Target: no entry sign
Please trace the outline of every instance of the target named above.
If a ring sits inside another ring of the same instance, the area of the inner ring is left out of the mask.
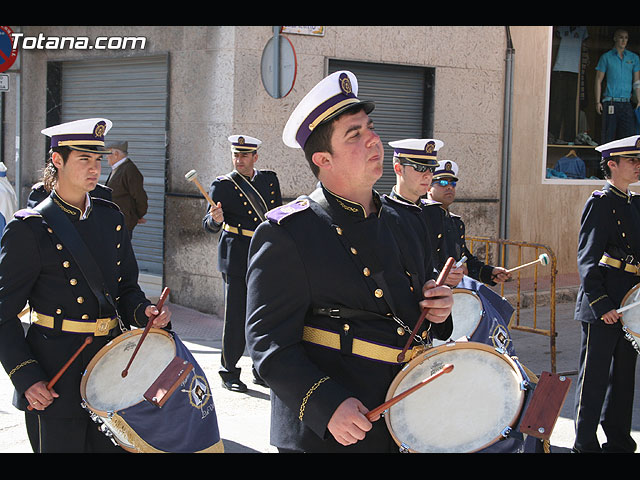
[[[13,48],[12,30],[7,26],[0,26],[0,72],[4,72],[10,68],[16,60],[18,53],[17,47]]]

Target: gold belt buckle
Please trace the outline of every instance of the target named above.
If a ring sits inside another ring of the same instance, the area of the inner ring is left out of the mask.
[[[96,324],[94,336],[103,336],[108,334],[110,330],[110,328],[111,318],[101,318],[96,320]]]

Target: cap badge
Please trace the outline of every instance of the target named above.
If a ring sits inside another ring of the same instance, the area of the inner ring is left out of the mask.
[[[351,95],[352,93],[352,87],[351,82],[347,74],[345,73],[344,73],[340,75],[339,80],[340,87],[342,91],[345,95]]]
[[[93,133],[94,137],[99,138],[100,138],[104,137],[106,130],[106,124],[104,121],[100,121],[95,125]]]
[[[435,142],[431,141],[430,141],[426,143],[425,148],[425,152],[428,153],[433,153],[433,152],[435,148]]]

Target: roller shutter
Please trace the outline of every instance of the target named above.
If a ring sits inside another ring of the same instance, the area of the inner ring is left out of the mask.
[[[163,249],[166,143],[168,96],[168,56],[159,56],[62,62],[62,122],[91,117],[107,117],[115,124],[107,136],[107,141],[128,141],[130,158],[134,161],[144,177],[144,187],[149,199],[148,213],[144,216],[148,223],[138,225],[135,229],[132,242],[141,273],[162,277],[163,269]],[[105,158],[100,182],[104,184],[111,169]]]

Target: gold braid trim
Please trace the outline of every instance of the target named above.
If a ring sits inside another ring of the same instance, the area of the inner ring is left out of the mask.
[[[21,363],[12,369],[9,373],[9,378],[11,378],[13,374],[17,372],[18,370],[27,365],[33,363],[38,363],[37,361],[33,359],[29,359]]]
[[[312,386],[307,393],[303,399],[300,409],[299,418],[300,421],[302,421],[304,415],[304,411],[306,407],[307,402],[313,392],[323,383],[329,379],[329,377],[327,376],[321,379]]]
[[[589,304],[591,306],[598,302],[599,301],[609,296],[606,294],[601,296],[600,297],[593,301]]]

